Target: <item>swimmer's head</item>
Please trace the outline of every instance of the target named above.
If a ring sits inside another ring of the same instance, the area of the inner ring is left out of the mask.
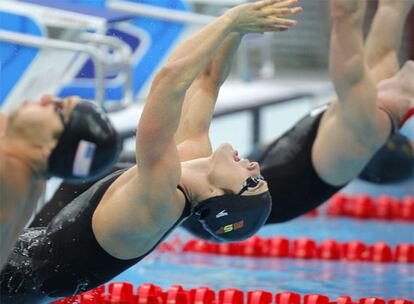
[[[247,178],[259,176],[261,175],[260,166],[257,162],[251,162],[247,159],[240,158],[237,151],[229,144],[224,144],[219,146],[210,157],[210,166],[208,174],[209,181],[213,186],[223,190],[223,194],[237,194],[240,190],[240,186],[244,183]],[[258,185],[257,189],[254,190],[258,193],[267,191],[267,183],[263,180]]]
[[[48,169],[48,175],[62,178],[71,182],[87,181],[96,179],[107,173],[112,167],[117,160],[121,149],[121,144],[118,135],[103,108],[90,101],[83,100],[77,103],[73,108],[67,121],[63,120],[64,128],[57,144],[54,148],[49,158]]]
[[[272,202],[267,183],[260,174],[260,167],[258,163],[239,158],[238,153],[230,145],[226,144],[220,146],[211,156],[211,163],[208,174],[209,181],[213,187],[221,190],[218,195],[208,198],[199,203],[195,208],[195,212],[204,228],[207,231],[215,238],[222,241],[238,241],[246,239],[252,236],[264,225],[271,211]]]
[[[105,173],[117,159],[120,149],[120,145],[117,134],[107,116],[100,107],[89,101],[81,101],[76,97],[60,100],[52,96],[44,96],[38,101],[24,102],[8,116],[7,131],[13,137],[21,139],[32,147],[31,153],[40,155],[30,155],[34,161],[41,160],[37,162],[35,170],[38,175],[57,176],[69,181],[89,180]]]
[[[64,115],[64,119],[68,119],[73,108],[77,101],[76,99],[68,99],[62,102],[58,108],[56,105],[54,96],[45,96],[37,101],[26,101],[22,103],[8,116],[7,127],[7,132],[15,138],[19,138],[33,146],[41,148],[46,155],[50,154],[52,149],[56,146],[60,136],[64,129],[61,115]]]

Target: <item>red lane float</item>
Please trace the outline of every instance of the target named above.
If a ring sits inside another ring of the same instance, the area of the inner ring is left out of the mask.
[[[164,292],[161,287],[151,284],[145,284],[138,286],[135,293],[133,292],[134,288],[132,284],[125,282],[110,283],[106,288],[103,286],[74,297],[51,302],[50,304],[274,304],[376,304],[414,304],[411,300],[396,297],[386,302],[384,299],[376,297],[364,297],[354,303],[349,295],[341,296],[337,300],[330,299],[325,295],[315,293],[302,296],[298,293],[285,291],[274,294],[268,291],[260,290],[249,291],[246,293],[240,290],[232,288],[224,289],[216,292],[206,287],[200,287],[188,290],[184,289],[181,285],[174,285]]]
[[[396,220],[412,222],[414,221],[414,196],[407,196],[400,200],[387,195],[380,196],[375,199],[368,195],[362,194],[350,196],[340,193],[338,193],[332,197],[329,201],[325,212],[330,216],[339,216],[350,217],[360,219]]]
[[[292,292],[282,292],[275,295],[275,303],[278,304],[300,304],[301,302],[301,298],[300,294]]]
[[[217,244],[198,239],[192,239],[185,243],[181,248],[178,245],[175,252],[213,254],[248,257],[266,257],[310,259],[358,261],[385,263],[393,262],[404,263],[414,263],[414,244],[402,243],[396,245],[395,249],[385,242],[377,242],[371,245],[366,244],[360,241],[354,240],[342,243],[332,239],[327,239],[318,244],[313,240],[309,238],[300,238],[293,240],[281,237],[263,238],[255,236],[245,241],[236,243],[229,243]]]

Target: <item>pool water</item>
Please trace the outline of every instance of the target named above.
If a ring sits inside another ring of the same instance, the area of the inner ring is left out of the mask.
[[[249,258],[196,254],[164,253],[154,252],[139,263],[112,280],[114,282],[123,281],[132,283],[136,286],[145,283],[152,283],[167,289],[172,285],[181,285],[187,289],[202,286],[206,286],[216,291],[227,288],[236,288],[246,291],[258,289],[272,292],[291,291],[303,294],[312,293],[326,294],[332,300],[341,295],[350,295],[355,300],[362,297],[375,296],[387,299],[399,297],[414,299],[414,264],[380,263],[266,258]],[[286,223],[266,226],[258,234],[264,237],[281,236],[293,239],[300,237],[309,237],[319,242],[328,238],[333,238],[340,242],[358,240],[370,244],[383,241],[394,247],[398,243],[414,243],[414,224],[405,222],[370,221],[359,221],[354,219],[319,217],[313,218],[302,217]],[[220,142],[232,142],[242,155],[247,155],[251,150],[251,116],[247,113],[240,113],[224,119],[213,120],[211,131],[213,147],[217,147]],[[292,104],[269,106],[263,116],[262,129],[262,140],[269,141],[281,134],[318,102],[304,98]],[[413,180],[399,184],[374,186],[369,183],[361,181],[353,182],[343,191],[348,194],[367,193],[374,195],[388,194],[400,198],[405,195],[414,195]],[[183,240],[188,240],[191,236],[182,229],[178,229],[169,236],[170,241],[178,236]],[[414,118],[402,130],[414,139]],[[132,139],[124,148],[133,150],[136,142]]]
[[[351,295],[355,301],[362,297],[372,296],[381,297],[387,299],[399,297],[414,299],[414,264],[308,260],[277,258],[263,258],[235,257],[189,253],[166,253],[154,252],[138,264],[114,279],[113,281],[127,281],[137,285],[145,283],[153,283],[166,289],[172,285],[178,284],[187,289],[202,286],[207,286],[215,291],[226,288],[236,288],[246,291],[258,289],[275,293],[283,291],[294,291],[302,294],[315,293],[324,294],[333,299],[341,295]],[[319,217],[313,218],[302,217],[286,223],[266,226],[258,234],[263,237],[282,236],[292,239],[300,237],[309,237],[319,242],[327,238],[333,238],[339,241],[360,240],[368,244],[379,241],[383,241],[393,246],[398,243],[407,242],[414,243],[414,229],[413,223],[376,221],[372,220],[359,221],[352,219]],[[172,239],[178,236],[185,241],[191,236],[184,231],[179,229],[168,238]]]

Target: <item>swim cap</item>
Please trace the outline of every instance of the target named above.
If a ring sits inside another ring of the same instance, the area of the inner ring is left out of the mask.
[[[206,231],[198,219],[197,215],[192,214],[194,215],[190,216],[183,221],[180,225],[180,227],[184,227],[183,228],[194,236],[201,239],[208,241],[215,242],[220,242],[220,240],[216,239],[210,232]]]
[[[116,131],[101,107],[90,101],[80,101],[74,108],[70,115],[69,120],[65,125],[64,130],[60,137],[57,145],[52,152],[49,158],[48,169],[48,176],[53,176],[62,178],[70,182],[88,181],[104,175],[113,165],[116,162],[121,149],[121,145]]]
[[[210,198],[201,202],[196,206],[194,211],[203,227],[207,231],[217,240],[230,242],[235,241],[240,241],[248,238],[255,234],[265,223],[270,213],[272,204],[270,193],[267,191],[263,193],[255,195],[223,195]]]

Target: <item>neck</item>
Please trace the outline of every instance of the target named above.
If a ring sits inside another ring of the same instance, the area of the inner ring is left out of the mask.
[[[9,135],[7,129],[0,137],[0,154],[3,159],[11,159],[15,161],[19,162],[25,166],[32,176],[40,176],[44,171],[47,164],[47,160],[42,155],[40,148],[33,147],[29,144],[22,140],[18,137]]]
[[[181,163],[181,171],[182,169],[180,184],[184,189],[186,193],[190,200],[193,208],[201,201],[205,200],[205,199],[214,195],[215,191],[210,182],[208,176],[209,176],[210,160],[209,158],[200,158],[198,159],[192,160]]]

